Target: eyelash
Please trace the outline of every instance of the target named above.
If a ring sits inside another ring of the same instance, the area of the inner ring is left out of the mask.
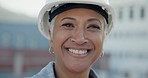
[[[100,31],[100,27],[97,25],[89,25],[87,28],[99,29]]]
[[[90,28],[94,30],[95,29],[101,30],[99,29],[101,29],[100,26],[92,24],[93,25],[89,25],[87,28],[87,29],[91,29]],[[66,28],[74,28],[74,25],[71,23],[65,23],[60,26],[62,26]]]
[[[72,27],[73,27],[75,26],[71,23],[65,23],[60,26],[63,26],[67,28]]]

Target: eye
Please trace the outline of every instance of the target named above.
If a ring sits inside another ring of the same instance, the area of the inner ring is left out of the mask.
[[[100,30],[100,26],[92,24],[93,25],[90,25],[86,28],[90,29],[95,30],[97,29]]]
[[[65,23],[60,26],[62,26],[68,28],[73,28],[75,26],[71,23]]]

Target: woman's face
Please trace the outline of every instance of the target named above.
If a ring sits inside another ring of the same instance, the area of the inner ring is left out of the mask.
[[[54,29],[53,33],[54,33],[51,39],[51,45],[53,48],[55,54],[56,60],[56,64],[64,69],[68,69],[69,71],[76,72],[83,72],[89,69],[89,68],[100,56],[102,52],[103,43],[104,37],[104,20],[103,16],[96,12],[92,10],[80,8],[76,8],[78,9],[72,9],[64,12],[58,15],[55,21],[54,25]]]

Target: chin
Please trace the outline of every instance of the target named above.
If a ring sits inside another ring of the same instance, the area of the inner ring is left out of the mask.
[[[85,65],[81,63],[68,63],[66,66],[66,67],[70,72],[77,73],[82,73],[88,71],[90,68],[91,67],[87,64]]]

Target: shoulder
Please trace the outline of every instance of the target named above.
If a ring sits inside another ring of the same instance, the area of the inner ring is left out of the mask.
[[[24,77],[27,78],[55,78],[54,73],[53,66],[54,62],[52,62],[54,61],[50,62],[39,72],[31,77]]]

